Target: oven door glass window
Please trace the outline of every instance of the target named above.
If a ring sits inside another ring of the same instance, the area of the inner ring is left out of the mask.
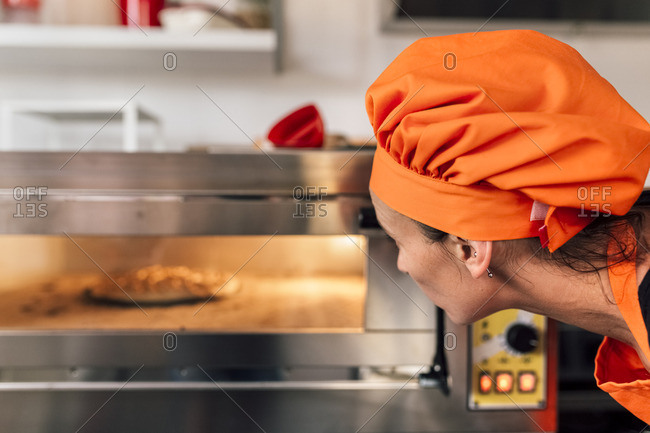
[[[3,277],[0,283],[0,329],[101,330],[191,330],[216,332],[362,332],[364,324],[364,309],[367,287],[365,275],[367,240],[364,236],[228,236],[160,237],[34,236],[0,236],[0,267]]]

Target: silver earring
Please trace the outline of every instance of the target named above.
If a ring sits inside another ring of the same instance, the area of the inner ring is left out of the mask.
[[[493,274],[489,269],[488,267],[487,269],[487,273],[489,278],[493,278]],[[473,256],[476,257],[478,256],[476,255],[478,255],[476,251],[474,251]]]

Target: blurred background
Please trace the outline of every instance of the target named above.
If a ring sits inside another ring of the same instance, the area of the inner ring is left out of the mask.
[[[257,0],[203,1],[204,9],[178,2],[157,5],[169,9],[161,14],[163,27],[151,27],[126,20],[128,31],[119,31],[127,9],[110,0],[4,0],[3,23],[0,27],[0,101],[114,101],[114,105],[133,103],[158,122],[140,122],[141,148],[152,148],[154,138],[167,150],[182,150],[198,144],[250,144],[249,139],[260,140],[276,120],[302,103],[313,102],[320,108],[328,133],[366,140],[372,135],[364,108],[365,89],[398,53],[420,36],[505,28],[535,28],[572,45],[646,118],[650,116],[650,55],[650,31],[642,13],[648,14],[648,2],[590,2],[567,12],[557,5],[575,2],[524,2],[508,2],[500,9],[503,2],[454,2],[455,7],[441,7],[452,2],[394,2],[390,0],[361,0],[350,2],[339,0]],[[97,130],[116,110],[107,109],[108,114],[92,122],[77,122],[73,115],[63,122],[17,114],[11,147],[23,149],[62,145],[76,149],[96,133],[86,150],[112,149],[120,143],[119,115],[97,134]],[[622,3],[618,9],[612,9],[611,3]]]

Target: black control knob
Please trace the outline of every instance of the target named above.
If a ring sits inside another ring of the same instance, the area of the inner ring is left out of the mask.
[[[509,346],[517,352],[524,354],[531,352],[536,349],[539,343],[539,337],[537,329],[532,326],[524,324],[515,324],[507,330],[506,337],[506,341]]]

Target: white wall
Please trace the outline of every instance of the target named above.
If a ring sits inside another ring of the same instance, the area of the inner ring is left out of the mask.
[[[185,68],[180,57],[177,71],[169,72],[160,67],[136,69],[127,65],[122,69],[116,65],[85,70],[65,68],[12,66],[11,59],[0,60],[0,98],[114,98],[126,100],[141,86],[146,85],[137,98],[138,102],[163,120],[165,140],[170,150],[180,150],[193,143],[248,144],[248,138],[219,111],[195,86],[200,85],[238,125],[247,135],[256,139],[265,135],[271,124],[286,112],[304,103],[313,101],[321,108],[329,133],[341,133],[366,139],[372,134],[364,111],[364,96],[366,88],[389,62],[406,46],[421,35],[416,32],[410,35],[385,34],[380,31],[380,0],[285,0],[285,71],[280,74],[271,73],[268,60],[261,68],[253,62],[248,70],[224,72],[209,67]],[[623,96],[646,117],[650,118],[650,36],[580,36],[566,35],[552,35],[569,43],[579,50],[603,76],[610,80]],[[110,148],[119,134],[119,128],[109,126],[87,145],[86,150]],[[66,133],[70,149],[77,149],[101,125],[89,124],[81,134]],[[22,138],[33,136],[32,144],[42,143],[33,122],[22,119]]]

